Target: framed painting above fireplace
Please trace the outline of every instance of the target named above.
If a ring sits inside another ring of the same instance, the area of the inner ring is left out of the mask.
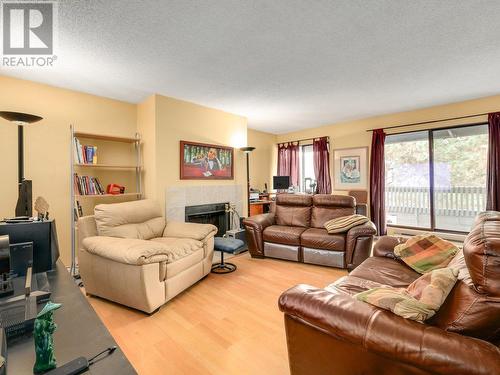
[[[234,179],[234,150],[232,147],[184,141],[180,141],[180,179],[190,179],[205,180],[216,179],[221,180],[225,179],[230,180]]]

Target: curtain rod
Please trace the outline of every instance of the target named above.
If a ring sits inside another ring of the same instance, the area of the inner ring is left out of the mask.
[[[462,116],[435,120],[419,122],[400,125],[397,125],[388,127],[384,127],[381,129],[385,130],[389,129],[405,127],[412,126],[442,122],[462,119],[475,117],[487,115],[490,113],[488,112],[486,113],[482,113],[471,115]],[[375,130],[377,129],[370,129],[365,131],[370,132]]]
[[[312,140],[316,139],[325,138],[329,141],[329,136],[321,136],[317,137],[314,137],[302,139],[291,141],[287,141],[276,143],[277,145],[289,143],[300,142]]]

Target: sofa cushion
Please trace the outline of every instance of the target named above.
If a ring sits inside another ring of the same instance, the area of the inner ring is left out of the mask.
[[[200,249],[182,258],[181,258],[174,262],[167,263],[166,267],[166,271],[163,279],[167,280],[172,278],[193,266],[202,262],[204,255],[202,249]]]
[[[333,283],[324,288],[325,289],[334,293],[341,293],[349,295],[353,295],[367,290],[383,286],[382,284],[369,280],[349,275],[340,278]]]
[[[323,228],[326,222],[332,219],[355,214],[355,199],[350,196],[323,194],[317,194],[313,196],[313,206],[311,210],[311,227],[318,228]]]
[[[427,323],[431,325],[447,331],[465,335],[489,341],[494,343],[498,343],[500,334],[500,329],[498,323],[500,316],[500,302],[490,297],[480,294],[475,291],[473,286],[461,280],[459,280],[438,312]]]
[[[284,194],[279,194],[276,199],[275,216],[276,225],[302,227],[310,227],[311,213],[312,197],[308,195]]]
[[[263,238],[265,242],[269,242],[282,244],[289,245],[293,245],[300,246],[300,235],[308,228],[301,227],[285,226],[277,225],[273,225],[266,228],[263,233]]]
[[[385,285],[391,286],[397,288],[405,288],[415,280],[421,276],[421,275],[400,261],[388,258],[376,257],[371,257],[366,259],[363,263],[354,269],[349,275],[352,276],[373,281]]]
[[[484,212],[477,216],[474,226],[464,242],[463,252],[465,260],[473,282],[479,292],[494,297],[500,298],[500,212]]]
[[[310,228],[301,233],[301,246],[316,249],[328,250],[337,251],[345,251],[345,234],[330,234],[323,228]]]
[[[98,235],[103,236],[148,240],[155,237],[161,237],[165,228],[165,220],[162,216],[162,212],[159,204],[152,200],[139,200],[129,202],[110,204],[99,204],[94,209],[94,215],[96,223]]]
[[[448,266],[459,269],[459,280],[442,307],[429,323],[442,329],[486,340],[495,343],[500,342],[500,280],[500,212],[486,212],[479,214],[471,231],[464,241],[463,252],[459,252]]]

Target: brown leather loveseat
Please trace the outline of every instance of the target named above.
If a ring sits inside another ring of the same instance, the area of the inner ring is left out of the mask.
[[[374,256],[366,260],[352,272],[324,289],[320,289],[305,285],[299,285],[286,291],[280,298],[279,305],[284,314],[291,375],[324,375],[329,374],[342,375],[379,374],[402,375],[442,374],[451,375],[485,375],[500,374],[500,240],[500,212],[486,212],[479,215],[460,252],[455,257],[449,265],[459,269],[458,281],[437,314],[423,324],[397,316],[391,312],[354,299],[351,295],[383,284],[398,287],[406,287],[420,275],[400,261],[393,258],[393,247],[402,240],[392,237],[382,237],[374,246]]]
[[[325,222],[334,218],[355,214],[356,203],[354,198],[350,196],[319,194],[315,195],[279,194],[276,199],[276,204],[273,212],[266,214],[253,216],[244,220],[250,254],[254,257],[269,257],[342,268],[353,269],[369,256],[376,229],[373,223],[369,222],[350,229],[347,233],[329,234],[324,227]]]

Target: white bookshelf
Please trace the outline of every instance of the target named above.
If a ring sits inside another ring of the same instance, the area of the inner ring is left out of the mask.
[[[71,143],[70,156],[71,216],[71,266],[70,271],[73,276],[77,276],[77,230],[76,223],[79,217],[93,214],[95,205],[102,203],[110,203],[142,199],[143,195],[142,186],[142,176],[143,168],[141,158],[141,139],[140,134],[136,133],[135,137],[123,137],[77,131],[71,124],[70,129]],[[104,190],[110,182],[125,186],[125,194],[101,194],[83,195],[75,191],[74,178],[75,172],[80,176],[84,175],[98,177]],[[98,163],[94,164],[86,164],[80,163],[75,159],[76,138],[83,145],[98,145],[97,151]],[[78,205],[82,208],[83,216],[78,211]]]

